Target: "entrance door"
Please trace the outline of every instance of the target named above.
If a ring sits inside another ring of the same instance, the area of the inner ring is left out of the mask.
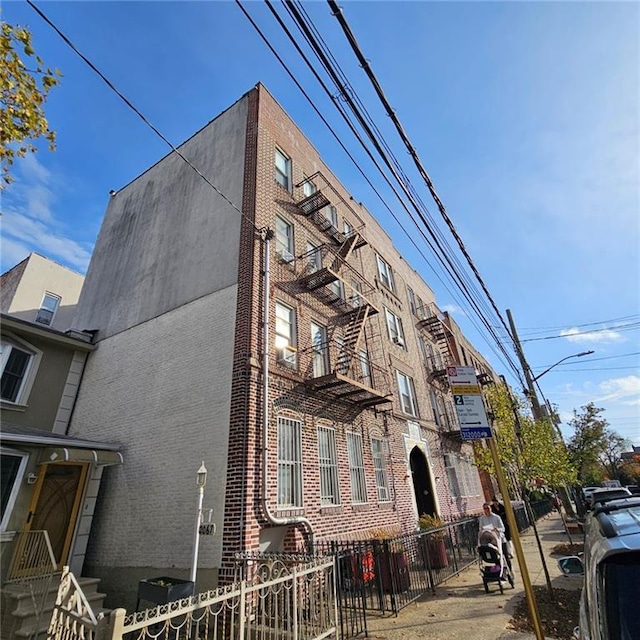
[[[414,447],[410,455],[410,466],[412,474],[416,503],[418,511],[418,517],[424,514],[431,515],[435,515],[435,501],[428,471],[428,466],[424,454],[418,447]]]
[[[58,568],[63,567],[67,560],[80,505],[88,467],[86,464],[63,463],[43,464],[37,483],[35,484],[26,524],[25,530],[44,530],[48,532],[52,548]]]

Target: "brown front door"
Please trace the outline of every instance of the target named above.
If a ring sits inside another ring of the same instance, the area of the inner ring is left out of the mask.
[[[52,548],[58,568],[63,567],[67,560],[79,509],[88,467],[88,464],[66,463],[51,463],[43,465],[34,488],[25,530],[44,530],[48,532]]]

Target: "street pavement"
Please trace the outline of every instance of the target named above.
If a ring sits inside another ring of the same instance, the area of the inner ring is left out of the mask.
[[[370,638],[383,640],[417,640],[422,637],[437,640],[535,640],[535,633],[520,633],[508,628],[516,603],[525,596],[520,568],[514,557],[515,588],[505,585],[504,594],[500,594],[496,584],[490,584],[490,594],[485,594],[478,565],[473,565],[437,588],[436,596],[428,595],[400,611],[398,616],[385,617],[369,616],[367,622]],[[538,521],[537,526],[541,546],[552,586],[565,589],[581,589],[582,577],[566,577],[558,569],[556,556],[551,556],[550,552],[557,544],[570,542],[559,515],[555,512]],[[542,587],[547,584],[542,561],[534,533],[532,527],[521,535],[521,543],[531,583]],[[582,534],[571,534],[573,542],[582,542]]]

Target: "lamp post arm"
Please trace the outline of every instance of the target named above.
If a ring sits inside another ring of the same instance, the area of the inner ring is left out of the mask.
[[[560,360],[546,369],[541,373],[533,378],[532,381],[535,382],[544,375],[557,366],[567,360],[576,357],[581,357],[592,354],[595,352],[592,350],[574,354],[565,357]]]

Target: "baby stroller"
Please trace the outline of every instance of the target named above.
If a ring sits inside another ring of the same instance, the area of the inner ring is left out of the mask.
[[[501,595],[504,593],[504,585],[507,580],[513,589],[514,587],[514,581],[510,563],[506,553],[505,553],[500,535],[490,528],[486,527],[480,530],[478,541],[478,551],[480,559],[480,567],[485,593],[489,593],[489,582],[498,582]]]

